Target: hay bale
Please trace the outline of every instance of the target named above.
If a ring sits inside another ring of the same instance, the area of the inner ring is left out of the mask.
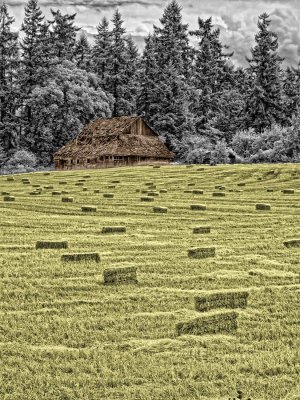
[[[285,247],[290,248],[300,247],[300,239],[290,239],[292,240],[288,240],[284,242],[283,243]]]
[[[83,183],[86,182],[86,179],[79,179],[78,181],[79,183]]]
[[[197,168],[197,171],[204,171],[206,169],[202,167],[201,168]]]
[[[211,228],[209,227],[194,227],[193,229],[193,233],[196,234],[206,234],[211,232]]]
[[[192,248],[188,250],[188,257],[190,258],[199,259],[203,259],[208,258],[215,257],[215,248],[213,247],[209,247],[211,248]]]
[[[157,169],[162,167],[160,165],[156,165],[152,167],[154,168],[152,169]]]
[[[166,213],[168,212],[168,208],[164,207],[154,207],[153,209],[154,213]]]
[[[93,261],[99,263],[101,260],[99,253],[93,252],[89,253],[79,253],[67,254],[63,254],[61,257],[61,261],[66,262],[88,262]]]
[[[46,189],[50,190],[54,189],[54,186],[52,185],[51,185],[44,186],[44,189]]]
[[[7,176],[7,181],[9,181],[10,182],[15,180],[15,178],[10,176],[8,178]]]
[[[194,167],[194,165],[186,165],[186,168],[190,168]]]
[[[246,186],[246,183],[240,182],[242,183],[237,183],[237,186],[241,187]]]
[[[36,249],[64,249],[69,247],[69,245],[67,241],[37,241],[36,244]]]
[[[204,193],[204,191],[202,190],[193,190],[192,193],[198,195],[203,195]]]
[[[213,192],[212,195],[214,197],[224,197],[227,195],[223,192]]]
[[[281,191],[283,192],[281,193],[286,194],[294,194],[295,193],[294,189],[285,189]]]
[[[141,201],[146,202],[153,202],[154,201],[154,197],[153,197],[147,196],[149,197],[141,197]]]
[[[188,183],[187,187],[188,186],[191,187],[196,185],[194,184],[196,183]]]
[[[158,197],[159,195],[159,193],[155,191],[150,191],[146,193],[148,194],[148,196]]]
[[[163,193],[168,193],[168,190],[166,189],[160,189],[160,191],[158,192]]]
[[[89,190],[88,189],[87,187],[83,187],[83,189],[81,189],[85,192]]]
[[[31,183],[29,180],[27,181],[22,181],[23,184],[27,185]]]
[[[199,210],[203,211],[207,209],[206,205],[194,204],[190,206],[190,209],[193,210]]]
[[[30,194],[28,195],[40,195],[41,193],[41,191],[33,191],[28,193]]]
[[[43,175],[45,176],[49,176],[50,174],[50,172],[44,172]]]
[[[135,267],[119,267],[117,268],[110,268],[104,269],[103,274],[104,285],[105,284],[135,284],[138,282],[137,279],[137,268]]]
[[[13,196],[6,195],[3,197],[3,201],[7,202],[11,202],[15,201],[15,197]]]
[[[222,292],[212,293],[195,297],[195,308],[197,311],[204,312],[219,308],[228,308],[232,309],[239,308],[246,308],[248,300],[249,292],[245,291],[232,291],[230,292]]]
[[[84,186],[84,183],[82,182],[77,182],[76,181],[75,186]]]
[[[114,180],[110,182],[113,184],[119,184],[120,182],[120,180]]]
[[[126,231],[126,227],[124,226],[105,226],[102,228],[102,232],[103,234],[112,233],[125,233]]]
[[[193,319],[188,320],[183,322],[179,322],[176,326],[176,331],[178,335],[190,334],[194,335],[215,334],[226,334],[231,333],[236,331],[238,327],[237,321],[238,313],[234,311],[228,311],[226,312],[211,312]]]
[[[103,196],[105,198],[114,198],[114,194],[112,193],[104,193]]]
[[[136,189],[136,193],[140,193],[142,191],[140,189]]]
[[[69,191],[63,191],[65,190],[61,191],[61,194],[64,195],[69,194]]]
[[[147,182],[146,181],[145,186],[151,186],[155,183],[151,182]]]
[[[59,181],[59,185],[66,185],[69,183],[66,181]]]
[[[10,194],[10,192],[3,191],[2,193],[1,191],[1,195],[4,196],[9,196]]]
[[[52,194],[53,196],[60,195],[61,195],[61,192],[59,191],[53,191]]]
[[[184,193],[189,193],[189,194],[193,193],[193,190],[184,190]]]
[[[62,202],[67,203],[73,203],[74,199],[73,197],[63,197],[62,200]]]
[[[114,189],[117,187],[114,185],[108,185],[107,188],[110,189]]]
[[[259,203],[255,205],[257,211],[258,210],[271,210],[271,206],[269,204]]]
[[[99,194],[101,192],[100,189],[95,189],[94,192],[95,194]]]
[[[225,186],[220,185],[216,185],[215,188],[216,189],[221,190],[225,190]]]
[[[81,209],[82,212],[97,212],[97,207],[93,206],[82,206]]]
[[[39,188],[42,186],[39,184],[33,184],[32,187],[35,188]]]
[[[29,180],[29,178],[22,178],[22,182],[28,182]]]
[[[274,189],[269,188],[268,187],[267,192],[274,192]]]
[[[91,175],[83,175],[84,180],[85,179],[87,179],[91,178]]]

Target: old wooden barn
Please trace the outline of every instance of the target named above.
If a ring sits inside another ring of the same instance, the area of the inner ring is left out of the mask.
[[[60,149],[54,155],[55,168],[59,170],[72,169],[97,168],[132,165],[140,165],[152,163],[157,164],[169,163],[174,158],[174,154],[170,151],[160,139],[157,133],[152,130],[141,117],[117,117],[113,118],[98,119],[86,126],[80,134]]]

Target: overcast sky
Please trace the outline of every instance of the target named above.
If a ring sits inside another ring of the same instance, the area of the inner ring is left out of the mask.
[[[220,27],[223,43],[229,45],[234,52],[234,61],[239,64],[245,64],[245,56],[249,54],[249,49],[253,45],[254,35],[257,30],[257,17],[264,12],[268,12],[272,18],[272,29],[279,35],[280,53],[289,65],[296,65],[300,57],[300,0],[180,0],[184,21],[189,24],[190,29],[197,28],[197,17],[206,18],[212,16],[214,24]],[[140,49],[142,48],[143,39],[153,28],[153,24],[159,25],[159,19],[168,0],[39,0],[40,7],[48,18],[50,14],[50,9],[59,9],[66,13],[77,13],[76,23],[86,31],[91,38],[96,31],[96,27],[104,16],[111,18],[114,9],[118,7],[123,16],[127,30],[135,39]],[[6,0],[11,13],[16,18],[16,26],[20,26],[24,13],[24,6],[27,0]]]

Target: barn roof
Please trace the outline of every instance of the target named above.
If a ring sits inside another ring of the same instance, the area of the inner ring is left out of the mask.
[[[148,136],[130,134],[130,127],[141,117],[117,117],[113,118],[102,118],[88,124],[79,135],[65,145],[54,154],[54,158],[79,158],[84,157],[91,158],[104,155],[121,156],[140,156],[171,159],[174,158],[174,154],[168,150],[157,134],[150,128],[154,135]]]

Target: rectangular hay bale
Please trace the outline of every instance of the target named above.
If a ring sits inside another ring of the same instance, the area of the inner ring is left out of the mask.
[[[190,209],[193,210],[199,210],[203,211],[207,209],[206,205],[194,204],[190,206]]]
[[[161,213],[159,214],[163,213],[167,213],[168,212],[168,208],[164,207],[154,207],[153,209],[154,213]]]
[[[271,206],[269,204],[259,203],[257,204],[256,205],[256,210],[271,210]]]
[[[62,200],[62,202],[67,203],[71,203],[75,200],[74,199],[73,197],[63,197]]]
[[[300,247],[300,239],[290,239],[292,240],[288,240],[284,242],[283,243],[285,247],[290,248]]]
[[[193,233],[196,234],[206,234],[211,232],[211,228],[209,227],[194,227],[193,229]]]
[[[114,194],[112,193],[104,193],[103,196],[105,198],[114,198]]]
[[[11,202],[15,201],[15,197],[14,196],[10,196],[6,195],[5,197],[4,195],[3,201],[7,202]]]
[[[192,334],[193,335],[218,334],[226,334],[235,332],[237,330],[238,326],[237,320],[238,314],[236,311],[230,311],[226,312],[219,312],[209,313],[205,315],[202,315],[197,318],[177,323],[176,327],[176,331],[178,335]]]
[[[245,308],[247,307],[249,292],[245,291],[233,291],[229,292],[224,292],[212,293],[199,296],[195,296],[195,308],[197,311],[204,312],[219,308],[228,308],[232,309],[239,308]]]
[[[214,197],[224,197],[227,195],[223,192],[213,192],[212,195]]]
[[[126,231],[126,227],[124,226],[105,226],[102,228],[102,232],[103,234],[110,233],[125,233]]]
[[[193,194],[202,195],[204,194],[204,191],[202,190],[193,190],[192,192]]]
[[[105,284],[136,284],[137,282],[137,268],[135,267],[120,267],[116,268],[110,268],[104,269],[103,274],[104,285]]]
[[[281,191],[283,192],[281,193],[286,194],[294,194],[295,193],[294,189],[285,189]]]
[[[213,257],[215,257],[215,248],[213,247],[209,247],[211,248],[192,248],[188,250],[188,257],[190,258],[199,259],[203,259]]]
[[[63,254],[61,257],[61,261],[66,262],[86,262],[93,261],[99,263],[101,259],[99,253],[93,252],[89,253],[79,253],[67,254]]]
[[[36,244],[36,249],[65,249],[69,247],[68,242],[69,241],[37,241]]]
[[[82,212],[97,212],[97,207],[93,206],[82,206],[81,209]]]
[[[154,197],[141,197],[141,201],[146,202],[153,202],[154,201]]]

